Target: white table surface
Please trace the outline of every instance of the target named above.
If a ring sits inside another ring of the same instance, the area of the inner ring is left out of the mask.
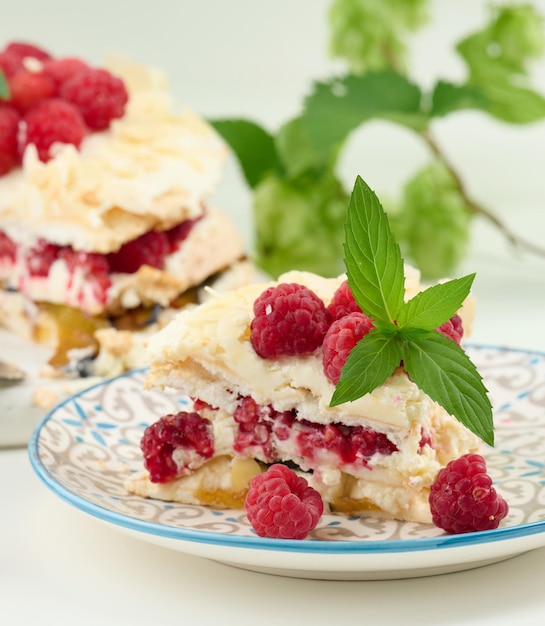
[[[541,624],[545,618],[545,549],[541,549],[477,570],[418,579],[354,582],[300,580],[254,573],[160,548],[122,534],[66,504],[46,489],[33,473],[24,447],[0,450],[0,624],[146,625],[162,623],[264,625],[271,624],[486,624]],[[131,20],[120,32],[119,23],[126,17],[127,5],[96,0],[87,16],[75,11],[76,2],[23,0],[11,6],[0,22],[0,42],[17,37],[45,43],[60,53],[99,58],[104,49],[114,48],[165,67],[171,75],[176,96],[207,115],[246,115],[274,127],[294,113],[310,79],[329,74],[325,53],[325,0],[263,2],[174,2],[134,3]],[[522,129],[498,125],[473,114],[461,114],[436,130],[477,198],[495,209],[517,232],[545,245],[545,123]],[[473,342],[544,351],[545,259],[525,254],[515,256],[495,230],[480,220],[474,224],[471,250],[459,273],[478,272],[474,288],[479,309]],[[422,156],[419,148],[376,124],[356,138],[342,165],[347,181],[360,174],[379,192],[393,180],[399,182]],[[416,71],[421,79],[461,72],[458,63],[439,46],[478,23],[483,2],[434,1],[435,25],[416,47]],[[232,161],[217,195],[226,209],[235,215],[251,244],[248,194]],[[360,157],[358,141],[376,146],[375,159],[365,163]],[[535,69],[542,88],[545,83],[545,63]],[[244,42],[253,47],[250,56]]]

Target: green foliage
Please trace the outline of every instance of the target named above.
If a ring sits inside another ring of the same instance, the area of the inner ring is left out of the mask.
[[[406,253],[419,268],[424,276],[436,278],[449,275],[464,257],[467,252],[472,215],[458,184],[446,167],[440,161],[435,161],[415,174],[404,188],[401,203],[402,210],[398,218],[403,230],[403,246]]]
[[[494,436],[491,405],[480,375],[466,353],[454,342],[435,330],[459,309],[469,293],[475,275],[442,283],[428,289],[405,302],[403,262],[397,242],[389,227],[388,218],[374,192],[358,176],[350,200],[347,217],[346,268],[349,282],[355,298],[362,310],[373,319],[375,328],[362,339],[350,353],[331,401],[332,406],[357,399],[382,384],[402,361],[411,379],[436,402],[486,442],[493,445]]]
[[[332,54],[347,61],[348,72],[314,83],[299,115],[285,123],[273,134],[246,120],[219,120],[212,123],[235,152],[249,187],[255,192],[253,205],[256,228],[256,262],[274,276],[295,267],[331,276],[342,266],[342,233],[348,195],[337,176],[336,165],[350,134],[365,123],[379,118],[411,130],[431,149],[430,162],[408,182],[399,199],[390,203],[391,225],[407,259],[421,270],[424,279],[435,279],[453,273],[467,252],[473,215],[481,213],[489,218],[491,211],[483,210],[469,198],[461,181],[432,136],[434,120],[468,109],[479,110],[507,123],[524,124],[545,118],[545,98],[529,84],[529,65],[545,51],[543,19],[532,5],[519,4],[492,8],[491,19],[480,31],[470,34],[455,46],[467,66],[467,78],[457,83],[440,79],[428,90],[417,85],[404,70],[407,35],[426,22],[426,0],[333,0],[330,12]]]
[[[386,68],[405,69],[406,46],[405,38],[408,33],[415,30],[424,24],[428,17],[426,0],[334,0],[329,10],[330,36],[330,51],[333,57],[345,59],[351,72],[358,74],[371,70],[381,70]]]

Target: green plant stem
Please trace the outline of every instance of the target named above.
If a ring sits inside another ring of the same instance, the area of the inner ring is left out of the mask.
[[[534,254],[545,258],[545,249],[521,237],[512,231],[508,226],[486,207],[472,199],[465,186],[458,172],[444,153],[428,128],[420,134],[429,148],[435,156],[447,169],[456,183],[469,211],[473,214],[483,217],[493,224],[515,248],[524,249]]]

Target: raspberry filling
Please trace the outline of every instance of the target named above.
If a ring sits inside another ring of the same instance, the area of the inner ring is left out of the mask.
[[[337,467],[370,468],[370,459],[377,454],[387,456],[397,451],[397,446],[384,434],[359,425],[349,427],[341,424],[328,424],[324,425],[296,419],[296,411],[279,412],[268,406],[259,405],[250,397],[243,397],[235,410],[233,416],[235,424],[233,451],[244,458],[255,458],[266,463],[283,461],[278,451],[278,443],[282,441],[282,448],[291,451],[291,455],[303,470],[317,469],[324,461]],[[165,416],[146,429],[141,445],[145,461],[152,482],[165,482],[187,474],[189,469],[196,469],[207,461],[214,453],[214,443],[211,422],[198,414],[197,410],[216,410],[197,399],[194,404],[194,412]]]
[[[117,252],[105,255],[83,251],[77,251],[70,247],[49,243],[41,239],[25,253],[25,263],[31,277],[44,278],[48,276],[52,265],[58,259],[65,260],[71,275],[77,270],[82,271],[86,282],[92,285],[95,296],[102,303],[106,302],[106,294],[111,284],[110,274],[115,273],[125,273],[129,274],[137,272],[142,265],[148,265],[160,269],[164,268],[166,257],[178,250],[196,222],[201,218],[187,220],[166,231],[159,232],[150,231],[123,245]],[[17,244],[0,230],[0,264],[7,263],[11,265],[15,263],[17,254]]]

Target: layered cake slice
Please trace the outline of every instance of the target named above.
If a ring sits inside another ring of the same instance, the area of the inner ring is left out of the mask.
[[[128,478],[127,489],[142,496],[195,504],[242,507],[251,477],[275,463],[284,463],[305,477],[332,511],[430,523],[429,489],[438,471],[452,459],[480,449],[482,441],[418,387],[400,363],[381,385],[358,399],[333,406],[331,401],[349,351],[372,330],[374,322],[357,305],[345,276],[328,279],[309,273],[293,271],[270,283],[249,285],[228,293],[216,295],[195,309],[184,311],[150,341],[149,352],[152,362],[146,384],[151,387],[174,387],[194,400],[192,410],[164,417],[147,428],[141,442],[145,469]],[[457,343],[472,329],[473,302],[470,296],[461,309],[436,331]],[[422,291],[418,271],[405,266],[405,300]]]
[[[0,324],[54,349],[51,365],[58,373],[117,374],[116,351],[128,354],[127,343],[134,348],[132,332],[169,320],[171,311],[198,300],[198,287],[229,269],[234,286],[246,282],[251,269],[244,264],[243,240],[230,218],[209,202],[222,174],[227,149],[212,129],[189,109],[175,110],[163,72],[119,58],[112,59],[105,68],[97,68],[77,58],[56,58],[36,46],[12,42],[0,54]],[[94,363],[102,345],[108,354]]]

